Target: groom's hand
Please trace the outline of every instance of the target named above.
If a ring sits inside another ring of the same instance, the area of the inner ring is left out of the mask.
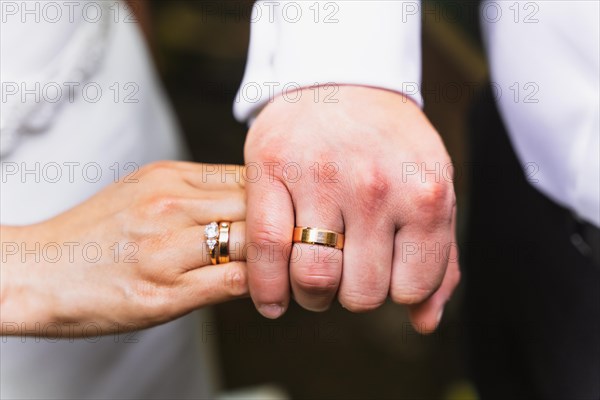
[[[455,203],[450,162],[443,143],[418,106],[400,94],[372,88],[341,86],[334,103],[315,102],[312,90],[305,90],[298,102],[285,101],[295,96],[278,97],[261,112],[249,132],[245,148],[248,183],[247,238],[249,244],[247,259],[250,293],[259,311],[266,317],[277,318],[288,306],[291,290],[296,301],[307,310],[321,311],[327,309],[336,295],[343,306],[352,311],[359,312],[377,308],[390,296],[397,303],[410,305],[413,324],[421,332],[432,331],[438,324],[444,305],[459,281],[454,229]],[[292,243],[293,226],[307,226],[331,230],[346,234],[343,251],[315,245]]]

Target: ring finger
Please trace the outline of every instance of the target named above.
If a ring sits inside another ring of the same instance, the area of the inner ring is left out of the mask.
[[[173,247],[172,258],[181,260],[181,265],[188,270],[206,266],[212,264],[208,246],[206,242],[205,225],[199,225],[183,229],[173,240],[177,245]],[[246,240],[245,239],[245,221],[230,223],[228,252],[230,261],[245,261]]]
[[[342,272],[342,250],[320,245],[303,243],[294,243],[290,259],[290,281],[295,300],[304,308],[313,311],[323,311],[327,309],[334,298],[339,286]],[[296,205],[296,226],[313,227],[341,233],[344,229],[343,222],[338,206],[334,204],[306,204],[300,199]],[[308,198],[303,195],[302,199]]]

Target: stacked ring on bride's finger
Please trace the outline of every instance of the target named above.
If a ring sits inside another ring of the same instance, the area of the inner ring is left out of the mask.
[[[205,238],[205,243],[207,244],[212,265],[228,263],[230,261],[229,250],[229,235],[231,223],[229,222],[212,222],[206,226],[204,230]]]

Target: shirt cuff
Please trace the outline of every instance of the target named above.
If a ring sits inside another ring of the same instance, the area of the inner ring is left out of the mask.
[[[301,2],[295,1],[259,1],[254,4],[251,20],[251,33],[248,59],[243,80],[234,101],[234,116],[240,121],[252,120],[264,105],[283,92],[309,86],[350,84],[377,87],[403,93],[421,106],[423,102],[420,90],[421,85],[420,6],[418,1],[359,1],[342,1]]]

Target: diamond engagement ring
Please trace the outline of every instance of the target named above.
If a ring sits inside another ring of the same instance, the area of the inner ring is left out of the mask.
[[[230,259],[229,254],[229,233],[231,222],[212,222],[204,228],[205,240],[209,250],[212,265],[228,263]]]

